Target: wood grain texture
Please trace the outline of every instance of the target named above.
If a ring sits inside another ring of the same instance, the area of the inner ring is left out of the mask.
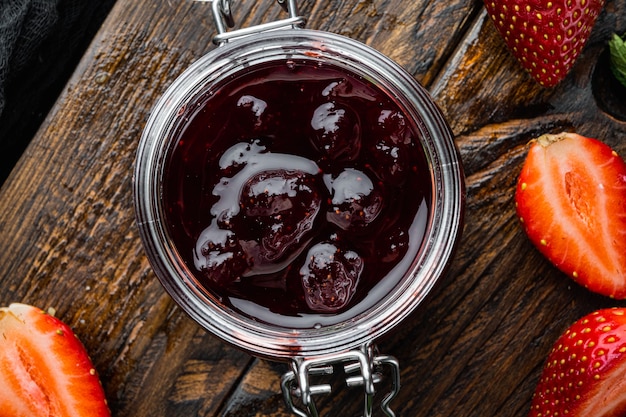
[[[0,192],[0,304],[19,301],[57,309],[57,315],[71,325],[91,353],[115,416],[288,416],[279,388],[280,375],[287,370],[286,364],[256,359],[214,338],[189,319],[164,292],[146,261],[134,221],[132,194],[132,173],[137,144],[151,108],[173,79],[197,58],[210,50],[214,28],[208,2],[119,0],[30,146]],[[301,12],[309,18],[307,27],[340,33],[369,44],[400,63],[432,92],[454,131],[467,176],[467,209],[462,240],[449,270],[425,303],[401,326],[378,342],[381,351],[397,356],[401,364],[403,388],[393,404],[398,416],[525,416],[545,356],[557,336],[575,319],[594,309],[619,303],[594,295],[577,286],[545,261],[526,239],[514,215],[513,190],[530,139],[541,133],[566,129],[601,138],[626,156],[626,123],[600,110],[590,88],[595,66],[611,31],[626,31],[626,3],[609,0],[590,41],[571,74],[555,89],[545,90],[536,85],[507,52],[478,1],[312,0],[301,2]],[[341,388],[316,400],[323,415],[359,415],[362,407],[359,391]],[[272,1],[235,1],[235,20],[243,27],[277,18],[282,11]]]

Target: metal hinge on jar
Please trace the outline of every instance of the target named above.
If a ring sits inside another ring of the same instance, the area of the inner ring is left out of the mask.
[[[395,413],[390,409],[390,403],[400,390],[400,382],[399,365],[397,359],[388,355],[378,355],[373,345],[369,344],[364,346],[359,350],[353,350],[324,357],[305,359],[293,359],[292,364],[292,370],[283,375],[281,383],[282,390],[285,401],[291,412],[302,417],[318,417],[319,413],[313,399],[314,395],[331,393],[331,388],[330,384],[320,384],[314,385],[310,383],[310,376],[331,375],[334,369],[334,365],[342,365],[346,376],[346,387],[363,387],[364,393],[364,406],[363,417],[372,417],[375,387],[383,378],[383,375],[389,374],[391,378],[391,391],[382,399],[381,408],[384,414],[389,417],[394,417]],[[304,408],[300,410],[293,399],[297,397]]]
[[[299,15],[296,0],[276,0],[279,5],[290,15],[287,18],[257,25],[228,31],[227,28],[233,28],[235,24],[232,12],[232,0],[194,0],[197,1],[212,2],[212,10],[218,34],[213,37],[213,43],[217,45],[221,45],[233,39],[271,30],[286,28],[303,28],[306,23],[306,18]]]

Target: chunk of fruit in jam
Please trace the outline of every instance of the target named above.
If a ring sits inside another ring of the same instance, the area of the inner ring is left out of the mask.
[[[245,224],[250,229],[244,235],[250,235],[249,240],[242,244],[253,260],[253,266],[265,271],[264,265],[280,261],[284,255],[298,254],[312,231],[315,219],[321,205],[320,197],[317,189],[315,177],[302,171],[279,169],[258,172],[246,181],[241,192],[240,205]]]
[[[382,136],[388,138],[391,143],[398,145],[402,144],[407,145],[411,144],[413,141],[411,130],[403,114],[396,110],[382,110],[378,116],[376,130],[377,133]]]
[[[332,161],[351,161],[357,158],[361,149],[360,127],[356,113],[348,107],[344,105],[340,105],[332,101],[320,105],[314,111],[311,120],[311,126],[314,132],[312,138],[312,142],[315,148],[326,158]]]
[[[371,157],[371,166],[378,178],[385,182],[396,185],[401,185],[407,178],[411,165],[409,148],[415,145],[411,131],[403,115],[399,111],[383,110],[378,114],[377,123],[374,129],[377,138],[370,146],[369,153]]]
[[[231,114],[232,120],[236,122],[236,130],[240,132],[240,137],[245,138],[249,138],[251,134],[259,135],[267,131],[270,126],[274,123],[274,116],[269,109],[269,104],[264,100],[253,95],[241,95],[237,101],[236,105],[232,110]]]
[[[362,230],[372,223],[378,216],[381,212],[383,207],[383,199],[381,194],[372,181],[364,172],[354,169],[349,168],[341,172],[337,177],[327,176],[326,181],[331,193],[331,199],[326,216],[327,220],[342,229],[348,231],[355,231]]]
[[[290,327],[309,326],[313,323],[329,323],[351,311],[363,311],[378,300],[367,296],[373,288],[380,294],[392,289],[405,274],[396,266],[404,257],[418,254],[422,242],[410,236],[423,236],[424,219],[431,196],[431,180],[415,124],[409,123],[392,96],[355,74],[329,64],[303,60],[299,61],[261,64],[225,81],[182,115],[178,145],[170,155],[164,181],[164,199],[170,234],[177,248],[204,287],[228,307],[254,319]]]
[[[235,235],[232,231],[220,228],[213,222],[210,226],[204,229],[198,240],[194,253],[194,264],[198,271],[202,274],[209,280],[220,286],[225,286],[245,272],[250,266],[248,259]]]
[[[377,241],[377,255],[381,262],[387,263],[396,262],[404,256],[408,249],[410,238],[408,234],[408,231],[402,228],[396,227],[381,236]]]
[[[360,276],[363,270],[363,259],[354,251],[341,248],[335,242],[322,242],[313,245],[308,252],[304,264],[300,269],[300,273],[305,293],[305,300],[310,309],[317,312],[334,312],[340,310],[348,304],[355,293]]]

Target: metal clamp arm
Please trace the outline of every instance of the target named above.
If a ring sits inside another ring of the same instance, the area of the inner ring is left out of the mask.
[[[212,1],[212,10],[218,34],[214,36],[213,43],[217,45],[221,45],[233,39],[249,35],[266,31],[284,28],[303,28],[306,23],[306,18],[299,15],[296,0],[276,0],[279,5],[289,14],[288,18],[249,27],[241,28],[229,31],[226,29],[235,27],[235,22],[232,12],[232,0],[195,0],[198,1]]]
[[[391,356],[375,354],[375,348],[371,345],[367,345],[358,350],[350,351],[327,356],[322,358],[302,359],[294,360],[292,364],[293,370],[284,374],[281,383],[284,399],[291,412],[301,417],[320,417],[313,398],[314,395],[331,393],[331,387],[327,384],[312,385],[309,380],[310,376],[329,375],[333,374],[333,364],[342,364],[347,377],[345,381],[347,387],[363,387],[364,393],[364,417],[371,417],[373,412],[373,400],[375,392],[375,385],[382,380],[383,368],[389,368],[391,376],[391,391],[382,399],[381,408],[384,414],[389,417],[396,416],[390,407],[390,403],[399,391],[400,387],[399,365],[397,360]],[[304,408],[300,409],[295,405],[294,397],[299,398]]]

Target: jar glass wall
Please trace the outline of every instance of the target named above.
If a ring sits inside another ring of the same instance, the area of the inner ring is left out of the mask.
[[[140,234],[153,269],[164,287],[185,312],[206,329],[227,342],[258,356],[281,360],[321,356],[358,348],[364,346],[395,327],[423,301],[445,271],[461,233],[464,203],[464,181],[461,165],[451,132],[441,113],[428,94],[408,73],[387,57],[356,41],[337,35],[321,31],[288,29],[257,34],[224,44],[203,57],[177,78],[156,105],[147,123],[139,146],[134,177],[135,208]],[[169,159],[194,107],[217,89],[243,72],[275,62],[301,62],[332,65],[371,83],[386,94],[403,112],[417,132],[427,163],[431,196],[426,223],[420,237],[420,247],[400,265],[405,270],[392,288],[370,291],[374,301],[320,326],[280,326],[243,314],[221,301],[219,296],[207,290],[184,260],[166,224],[168,215],[164,205],[164,182]]]

